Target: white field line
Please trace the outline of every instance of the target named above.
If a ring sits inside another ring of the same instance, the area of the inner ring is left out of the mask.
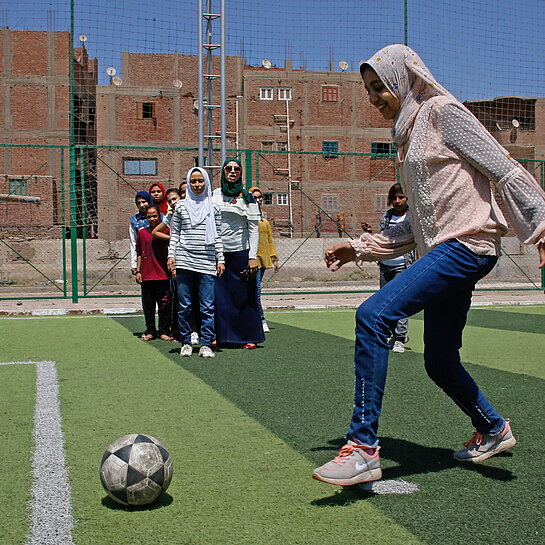
[[[27,362],[0,362],[0,365],[24,365],[33,364],[37,365],[37,385],[34,435],[35,439],[35,451],[33,459],[33,474],[34,480],[30,504],[31,512],[31,535],[26,545],[75,545],[70,534],[74,524],[71,511],[71,498],[64,453],[64,443],[62,431],[55,361]],[[383,480],[364,484],[359,487],[366,492],[380,495],[385,494],[412,494],[419,490],[418,485],[401,480]]]
[[[32,496],[29,502],[30,534],[27,540],[27,545],[74,545],[71,534],[74,523],[71,506],[71,496],[67,470],[65,465],[64,442],[61,421],[58,384],[55,362],[50,361],[0,362],[0,365],[20,365],[35,364],[37,369],[36,384],[36,402],[34,418],[34,436],[35,446],[32,464],[33,474]]]
[[[382,480],[365,483],[358,485],[360,489],[366,492],[379,495],[390,494],[411,494],[419,491],[419,488],[417,484],[411,483],[401,479],[399,480]]]

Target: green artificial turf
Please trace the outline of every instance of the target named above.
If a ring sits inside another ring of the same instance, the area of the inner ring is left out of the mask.
[[[421,320],[414,320],[415,341],[408,344],[415,349],[392,357],[381,425],[384,478],[402,479],[419,484],[421,492],[410,496],[378,496],[358,500],[376,505],[426,543],[456,545],[471,542],[486,526],[488,542],[495,544],[542,543],[545,529],[528,505],[544,504],[537,475],[541,473],[537,430],[541,429],[543,382],[537,378],[498,370],[498,366],[518,366],[512,350],[514,337],[525,335],[525,344],[531,347],[526,367],[537,373],[542,363],[543,336],[536,333],[535,321],[543,324],[543,314],[513,315],[512,323],[515,331],[493,330],[494,310],[479,310],[474,317],[471,311],[465,338],[475,336],[475,342],[467,341],[465,350],[473,356],[465,359],[467,367],[499,410],[512,419],[519,444],[514,452],[499,456],[481,465],[462,466],[453,461],[451,452],[470,436],[472,430],[466,418],[424,375],[421,352]],[[342,441],[351,413],[354,312],[326,312],[276,313],[269,317],[272,330],[263,349],[251,354],[238,350],[223,350],[220,355],[222,366],[205,364],[198,359],[177,359],[179,364],[201,378],[317,465],[333,456]],[[333,487],[328,496],[328,484],[320,505],[341,506],[354,501],[354,492]],[[350,523],[356,535],[366,535],[365,520],[357,520]],[[480,318],[485,327],[477,327]]]
[[[31,470],[31,454],[33,446],[32,436],[33,424],[35,384],[36,371],[34,365],[0,365],[0,435],[3,445],[3,451],[1,468],[2,484],[0,488],[0,543],[11,544],[24,543],[28,532],[27,517],[27,502],[30,497],[30,490],[32,485]],[[5,340],[5,329],[0,321],[0,337]],[[9,361],[1,358],[0,361]]]
[[[49,359],[57,362],[67,457],[76,525],[74,535],[78,545],[165,544],[171,545],[244,544],[340,544],[346,541],[345,528],[349,520],[363,518],[368,534],[381,535],[380,543],[399,544],[421,542],[374,506],[350,501],[341,509],[331,509],[322,499],[332,491],[309,478],[313,464],[284,441],[194,375],[181,367],[174,343],[143,343],[115,320],[104,318],[56,318],[37,320],[13,320],[6,322],[10,335],[3,352],[2,360],[30,359]],[[107,498],[99,483],[98,468],[103,451],[110,442],[120,436],[132,432],[148,433],[160,439],[170,451],[174,461],[174,476],[171,486],[158,505],[145,509],[123,509]],[[23,346],[18,342],[31,329],[34,341]],[[249,362],[254,355],[246,353]],[[213,363],[223,364],[218,357]]]
[[[352,542],[373,545],[448,544],[535,545],[544,543],[543,509],[541,447],[543,383],[541,379],[544,307],[471,310],[462,354],[467,367],[501,413],[511,418],[519,444],[510,452],[479,465],[463,466],[452,461],[452,451],[472,433],[466,417],[426,378],[422,365],[420,316],[410,320],[410,351],[392,356],[380,430],[384,479],[402,479],[420,486],[418,494],[375,496],[310,480],[311,468],[333,457],[341,444],[351,413],[354,312],[276,312],[269,315],[271,330],[263,347],[255,351],[223,350],[212,360],[179,357],[179,345],[157,341],[142,343],[137,337],[143,326],[143,317],[117,318],[96,317],[0,320],[3,343],[1,361],[56,360],[74,511],[76,544],[222,544],[330,544]],[[147,509],[130,510],[119,507],[107,498],[98,480],[98,466],[105,447],[118,436],[135,432],[149,433],[165,443],[175,463],[173,483],[159,504]],[[3,492],[17,505],[2,505],[0,523],[4,529],[10,517],[9,544],[19,543],[28,530],[24,518],[28,498],[35,371],[32,367],[0,366],[2,423],[0,430],[8,436],[20,462],[18,483]],[[32,330],[32,343],[22,342]]]

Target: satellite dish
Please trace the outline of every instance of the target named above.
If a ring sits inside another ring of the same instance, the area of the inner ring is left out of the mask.
[[[87,36],[82,34],[82,35],[79,36],[80,43],[81,42],[83,43],[86,42],[88,38],[87,37]]]
[[[193,103],[193,108],[196,110],[198,110],[199,105],[199,101],[198,100],[194,100]]]
[[[347,70],[349,66],[348,62],[344,61],[340,61],[338,64],[339,67],[343,72]]]
[[[176,88],[181,89],[183,85],[182,81],[178,79],[174,79],[176,80],[173,80],[173,86]]]
[[[262,66],[266,69],[268,70],[269,69],[272,67],[272,64],[270,60],[266,59],[265,58],[262,62]]]
[[[520,127],[520,122],[516,119],[512,119],[511,123],[514,128],[516,129]]]
[[[120,77],[116,76],[112,78],[112,83],[116,86],[121,86],[122,84],[122,79]]]
[[[117,72],[115,68],[113,67],[108,67],[106,70],[107,75],[111,76],[110,77],[114,76]]]

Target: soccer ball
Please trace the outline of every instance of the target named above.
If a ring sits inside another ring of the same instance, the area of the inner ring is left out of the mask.
[[[115,501],[123,505],[148,505],[155,501],[169,486],[172,478],[173,465],[169,453],[157,439],[148,435],[140,434],[129,434],[118,439],[108,446],[102,458],[100,469],[100,477],[102,485],[110,497]]]

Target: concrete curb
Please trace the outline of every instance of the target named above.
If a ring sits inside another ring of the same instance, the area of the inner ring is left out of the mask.
[[[142,313],[141,301],[139,297],[122,297],[120,298],[91,298],[81,299],[77,304],[67,300],[50,299],[22,300],[13,299],[0,301],[0,317],[37,317],[60,316],[97,315],[136,315]],[[321,293],[311,294],[307,292],[303,294],[277,295],[273,293],[263,295],[263,303],[267,311],[284,310],[314,310],[337,309],[355,309],[373,293]],[[516,305],[545,305],[545,296],[542,291],[528,291],[474,292],[472,307]]]

